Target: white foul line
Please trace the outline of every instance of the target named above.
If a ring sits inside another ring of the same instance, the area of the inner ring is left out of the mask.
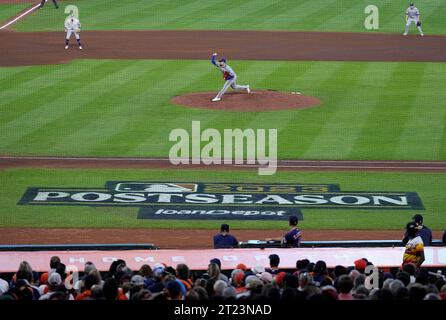
[[[0,31],[1,30],[5,28],[19,20],[28,14],[35,10],[39,7],[40,7],[40,4],[38,4],[33,7],[29,9],[4,25],[0,27]]]

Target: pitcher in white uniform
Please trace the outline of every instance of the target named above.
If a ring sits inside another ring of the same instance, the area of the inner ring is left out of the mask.
[[[72,34],[74,34],[78,45],[80,50],[84,49],[83,48],[81,43],[80,38],[81,25],[79,20],[73,16],[69,16],[65,21],[65,30],[66,34],[65,45],[65,49],[69,49],[69,41]]]
[[[409,7],[407,9],[405,14],[406,16],[406,22],[405,31],[403,35],[405,36],[408,34],[409,28],[412,23],[415,23],[419,32],[421,36],[425,36],[424,35],[421,28],[420,13],[417,7],[414,6],[414,3],[411,3]]]

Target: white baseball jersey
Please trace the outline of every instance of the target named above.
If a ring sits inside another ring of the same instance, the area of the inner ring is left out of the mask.
[[[82,28],[79,20],[73,17],[72,18],[68,18],[65,22],[65,28],[68,30],[74,31],[74,30]]]
[[[415,7],[408,7],[406,11],[406,15],[407,15],[409,19],[418,20],[420,14],[418,9],[414,6]]]

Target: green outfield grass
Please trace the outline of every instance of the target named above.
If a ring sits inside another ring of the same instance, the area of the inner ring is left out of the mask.
[[[367,0],[254,0],[248,1],[230,0],[74,0],[61,3],[61,8],[57,10],[50,4],[31,16],[15,25],[15,30],[26,31],[63,30],[63,23],[65,16],[64,9],[66,5],[71,4],[77,5],[80,12],[79,16],[85,30],[160,29],[265,30],[294,30],[341,31],[364,32],[365,7],[371,4],[376,5],[380,11],[380,29],[376,32],[397,33],[402,33],[404,29],[404,13],[410,1],[404,0],[376,0],[371,2]],[[446,1],[440,0],[421,0],[415,3],[420,10],[424,24],[424,30],[426,34],[445,34],[444,13],[446,9]]]
[[[425,218],[425,224],[436,230],[443,230],[446,226],[443,214],[446,202],[443,192],[446,174],[394,173],[376,173],[320,172],[310,173],[281,172],[271,177],[260,177],[254,172],[233,171],[229,175],[227,171],[212,171],[211,177],[208,170],[111,170],[16,169],[0,171],[0,178],[2,182],[0,189],[0,226],[5,227],[93,227],[124,228],[128,227],[181,228],[209,228],[216,229],[222,221],[180,221],[146,220],[136,219],[138,208],[95,208],[85,207],[16,205],[28,187],[103,187],[106,181],[120,180],[151,181],[198,181],[286,183],[316,183],[339,184],[343,191],[411,191],[418,192],[425,206],[425,211],[421,211]],[[342,209],[330,210],[303,209],[304,217],[301,227],[305,229],[402,229],[416,211],[410,210],[346,210]],[[230,224],[235,228],[263,229],[278,228],[287,228],[286,222],[238,221]]]
[[[30,6],[30,4],[0,4],[0,26],[5,21],[12,17],[16,16],[18,12],[20,12],[26,8]]]
[[[279,158],[334,159],[411,159],[446,160],[445,122],[446,118],[446,64],[436,63],[320,62],[283,62],[231,61],[231,66],[239,73],[239,83],[249,83],[253,89],[273,89],[287,91],[300,91],[304,94],[319,97],[323,102],[321,106],[302,110],[289,110],[269,112],[231,112],[216,110],[192,109],[168,103],[173,96],[193,92],[219,90],[222,84],[220,72],[208,61],[120,60],[108,61],[80,60],[64,65],[0,68],[0,154],[24,155],[131,156],[147,156],[166,157],[173,143],[168,141],[169,132],[176,127],[190,130],[192,120],[200,120],[203,128],[277,128],[279,139]]]

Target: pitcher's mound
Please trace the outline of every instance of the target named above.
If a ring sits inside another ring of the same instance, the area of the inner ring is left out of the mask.
[[[171,103],[188,107],[232,111],[266,111],[292,109],[301,109],[319,105],[321,101],[314,97],[301,95],[299,92],[282,92],[270,90],[254,90],[249,94],[244,91],[237,91],[227,92],[223,97],[221,101],[213,102],[210,100],[215,97],[216,92],[195,93],[174,97],[171,101]]]

